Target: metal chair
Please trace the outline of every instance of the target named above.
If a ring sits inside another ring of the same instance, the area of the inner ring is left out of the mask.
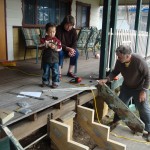
[[[26,51],[29,49],[35,49],[36,51],[36,63],[38,63],[38,53],[40,48],[41,50],[40,42],[40,38],[39,34],[40,36],[39,29],[31,28],[22,28],[22,32],[24,37],[25,45],[24,61],[26,58]]]
[[[82,27],[84,28],[80,28],[82,29],[79,31],[77,44],[77,48],[85,51],[86,59],[88,59],[88,54],[87,49],[86,45],[87,47],[87,42],[89,38],[91,33],[91,29],[86,27]]]

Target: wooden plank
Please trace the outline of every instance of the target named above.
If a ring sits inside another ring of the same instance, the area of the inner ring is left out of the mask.
[[[81,126],[82,127],[87,131],[87,132],[100,148],[102,148],[106,150],[125,150],[126,148],[126,146],[125,145],[118,142],[114,141],[110,139],[109,140],[109,136],[110,128],[107,126],[103,125],[99,123],[94,122],[94,110],[87,108],[86,108],[82,106],[78,106],[77,111],[77,120]]]
[[[36,113],[32,115],[27,118],[31,121],[33,121],[37,120],[37,113]]]
[[[14,112],[6,109],[0,109],[0,124],[4,124],[8,121],[14,117]]]
[[[79,101],[78,105],[79,103],[79,105],[83,105],[84,103],[89,101],[95,98],[93,97],[95,96],[96,97],[98,95],[98,91],[97,90],[93,90],[94,93],[94,96],[91,91],[90,91],[87,93],[83,93],[78,97]]]
[[[65,150],[89,150],[89,147],[86,146],[82,144],[76,142],[72,140],[70,140],[71,131],[70,130],[70,126],[63,123],[59,122],[55,120],[50,120],[50,137],[51,139],[57,146],[59,150],[63,150],[62,149],[64,146]]]
[[[70,128],[71,134],[70,132],[71,136],[70,134],[70,139],[72,139],[73,129],[73,120],[76,114],[74,111],[71,111],[66,114],[60,117],[59,116],[59,120],[63,123],[65,123],[65,124],[70,126]]]
[[[129,109],[115,93],[114,95],[114,92],[106,85],[101,86],[101,85],[96,86],[98,87],[98,93],[99,91],[98,96],[99,94],[102,99],[103,97],[103,99],[113,111],[117,113],[117,114],[120,118],[121,119],[125,122],[128,127],[135,132],[140,132],[142,133],[145,127],[145,125],[134,113],[129,110]]]

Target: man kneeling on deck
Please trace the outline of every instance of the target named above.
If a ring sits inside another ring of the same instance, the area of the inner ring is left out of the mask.
[[[143,134],[144,137],[146,137],[147,141],[150,142],[150,108],[148,100],[148,91],[150,79],[150,75],[148,66],[144,59],[138,55],[137,54],[133,54],[130,47],[128,46],[122,45],[118,47],[116,51],[116,54],[118,58],[116,62],[115,66],[112,72],[104,79],[99,80],[99,84],[103,85],[104,84],[107,82],[111,81],[120,73],[121,73],[124,79],[120,92],[119,98],[128,106],[129,104],[130,98],[133,97],[135,104],[135,105],[139,112],[140,118],[145,124],[145,130],[149,133],[147,134]],[[110,129],[111,127],[115,127],[117,126],[120,119],[116,113],[115,113],[113,121],[111,124]]]

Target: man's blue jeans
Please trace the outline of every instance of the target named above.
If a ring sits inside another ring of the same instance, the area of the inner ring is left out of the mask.
[[[149,132],[150,132],[150,108],[148,99],[149,95],[149,91],[147,90],[146,94],[147,94],[146,100],[143,102],[139,102],[139,94],[141,90],[132,89],[128,88],[127,87],[123,85],[121,88],[119,97],[128,107],[131,98],[133,98],[136,108],[138,109],[141,120],[145,123],[145,130]],[[114,118],[114,122],[119,120],[119,117],[115,114]]]
[[[59,80],[59,64],[57,63],[43,63],[43,71],[42,82],[47,85],[51,84],[50,83],[50,71],[52,71],[52,84],[57,84],[58,86]]]
[[[59,66],[63,67],[61,66],[63,66],[64,57],[69,57],[68,52],[63,50],[62,49],[59,53]],[[74,65],[73,66],[77,64],[77,62],[79,54],[78,50],[76,48],[76,52],[74,56],[72,57],[70,57],[70,65]]]

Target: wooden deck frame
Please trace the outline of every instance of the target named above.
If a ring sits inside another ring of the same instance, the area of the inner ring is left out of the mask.
[[[47,119],[49,115],[51,118],[52,119],[56,119],[65,114],[73,110],[76,110],[77,108],[77,104],[81,104],[80,105],[84,104],[93,99],[93,96],[91,92],[87,93],[88,92],[84,93],[83,93],[78,96],[78,99],[73,100],[73,99],[67,101],[63,103],[62,104],[60,101],[61,105],[60,109],[56,109],[55,107],[51,107],[44,110],[40,112],[36,113],[36,117],[37,116],[35,120],[33,119],[32,121],[27,118],[24,119],[20,121],[16,122],[13,124],[9,125],[9,127],[15,137],[19,140],[20,140],[28,136],[40,128],[46,125],[47,125],[48,122]],[[95,96],[97,96],[97,90],[94,90]]]
[[[89,147],[86,146],[82,144],[76,142],[72,140],[71,141],[71,136],[72,134],[70,126],[64,123],[62,123],[58,121],[54,120],[50,120],[50,137],[51,139],[55,144],[59,150],[63,150],[62,149],[64,146],[65,150],[89,150]]]
[[[110,137],[109,136],[110,128],[107,126],[94,122],[94,110],[81,106],[78,106],[77,109],[77,121],[79,122],[80,126],[84,128],[90,136],[96,143],[99,147],[104,149],[107,150],[126,150],[126,145],[120,143],[112,140],[108,138]]]

